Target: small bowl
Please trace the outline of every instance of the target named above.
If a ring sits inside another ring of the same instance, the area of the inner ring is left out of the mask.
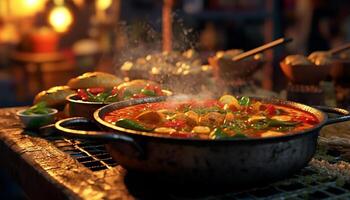
[[[96,110],[106,105],[107,105],[107,103],[101,102],[93,102],[85,101],[81,100],[79,96],[76,94],[71,94],[73,95],[69,95],[66,99],[68,101],[67,108],[68,116],[71,117],[84,117],[89,119],[93,119],[93,114],[95,111]]]
[[[225,58],[223,57],[219,58],[215,56],[207,58],[209,63],[213,68],[214,76],[219,80],[223,80],[228,81],[232,80],[234,78],[240,78],[244,79],[249,77],[251,76],[259,69],[263,66],[264,62],[262,55],[258,54],[253,57],[245,59],[238,61],[234,61],[231,59]]]
[[[325,80],[328,75],[329,75],[330,67],[329,65],[320,65],[318,66],[314,64],[304,65],[293,65],[287,64],[284,62],[280,62],[280,66],[282,70],[285,75],[292,83],[297,84],[304,84],[315,85],[319,84],[320,81]]]
[[[35,114],[29,115],[22,113],[24,112],[28,109],[21,110],[16,113],[16,114],[20,119],[25,128],[32,129],[40,128],[40,127],[53,123],[55,120],[55,116],[58,112],[58,110],[56,109],[50,108],[50,113],[46,114]]]

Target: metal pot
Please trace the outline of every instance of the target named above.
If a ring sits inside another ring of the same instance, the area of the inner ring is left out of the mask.
[[[271,182],[285,178],[306,166],[315,153],[319,131],[324,125],[350,120],[349,112],[342,109],[322,107],[315,108],[294,102],[274,99],[255,99],[265,102],[290,106],[313,114],[319,119],[320,123],[314,127],[294,134],[279,137],[263,138],[247,138],[231,140],[208,140],[177,138],[121,128],[108,123],[102,120],[107,113],[127,106],[151,102],[156,102],[164,100],[162,97],[152,99],[141,99],[110,104],[99,109],[94,113],[94,119],[104,128],[105,132],[75,130],[68,127],[92,123],[88,119],[78,118],[62,120],[56,123],[56,128],[67,136],[78,138],[99,139],[106,141],[106,146],[112,157],[121,165],[130,171],[146,174],[167,182],[188,185],[233,185],[242,187]],[[328,119],[327,115],[321,110],[340,114],[344,116]]]
[[[93,113],[98,109],[109,104],[102,102],[94,102],[84,101],[80,100],[80,99],[77,94],[73,94],[68,96],[67,95],[66,101],[67,99],[67,107],[68,115],[71,117],[84,117],[89,119],[93,119]]]

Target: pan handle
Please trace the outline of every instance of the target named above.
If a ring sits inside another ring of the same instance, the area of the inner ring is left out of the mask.
[[[341,116],[334,117],[330,118],[326,121],[325,125],[341,122],[345,121],[349,121],[350,119],[350,113],[349,111],[344,109],[331,107],[323,106],[313,106],[313,107],[322,111],[326,113],[329,113],[341,115]]]
[[[82,117],[74,117],[70,118],[64,119],[55,123],[55,128],[64,135],[68,137],[87,139],[101,140],[106,142],[110,142],[117,141],[125,143],[131,146],[134,152],[126,152],[134,156],[140,158],[144,157],[144,152],[142,147],[132,138],[128,136],[120,134],[117,132],[112,132],[102,131],[98,127],[95,122],[86,118]],[[83,130],[88,128],[86,127],[94,127],[95,131],[89,130]],[[95,130],[99,129],[98,131]]]

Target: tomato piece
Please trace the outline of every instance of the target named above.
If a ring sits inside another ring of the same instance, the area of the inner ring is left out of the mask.
[[[159,96],[163,96],[164,95],[162,90],[161,87],[157,86],[155,86],[154,89],[155,93]]]
[[[77,94],[82,100],[88,100],[88,95],[84,89],[78,89]]]
[[[276,110],[275,106],[269,104],[269,105],[266,106],[266,110],[268,115],[272,115],[271,116],[276,114]]]
[[[318,120],[316,118],[304,116],[296,116],[294,119],[294,120],[304,122],[302,123],[307,123],[313,125],[318,123]]]
[[[100,87],[95,87],[97,88],[88,88],[87,91],[93,94],[97,94],[101,93],[105,91],[105,89]]]
[[[111,92],[111,95],[114,95],[118,93],[118,90],[116,86],[114,87],[113,88]]]
[[[253,114],[255,111],[253,107],[252,106],[248,106],[247,108],[246,106],[246,112],[249,114]]]
[[[176,120],[174,121],[168,121],[163,124],[164,127],[175,128],[182,128],[186,126],[186,121],[184,120]]]
[[[155,85],[147,84],[144,89],[149,90],[153,90],[154,91],[156,86]]]

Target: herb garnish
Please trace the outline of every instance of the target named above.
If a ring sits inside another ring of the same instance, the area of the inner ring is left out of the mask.
[[[51,109],[46,106],[46,102],[39,102],[23,112],[23,114],[27,115],[42,114],[49,114],[51,111]]]

